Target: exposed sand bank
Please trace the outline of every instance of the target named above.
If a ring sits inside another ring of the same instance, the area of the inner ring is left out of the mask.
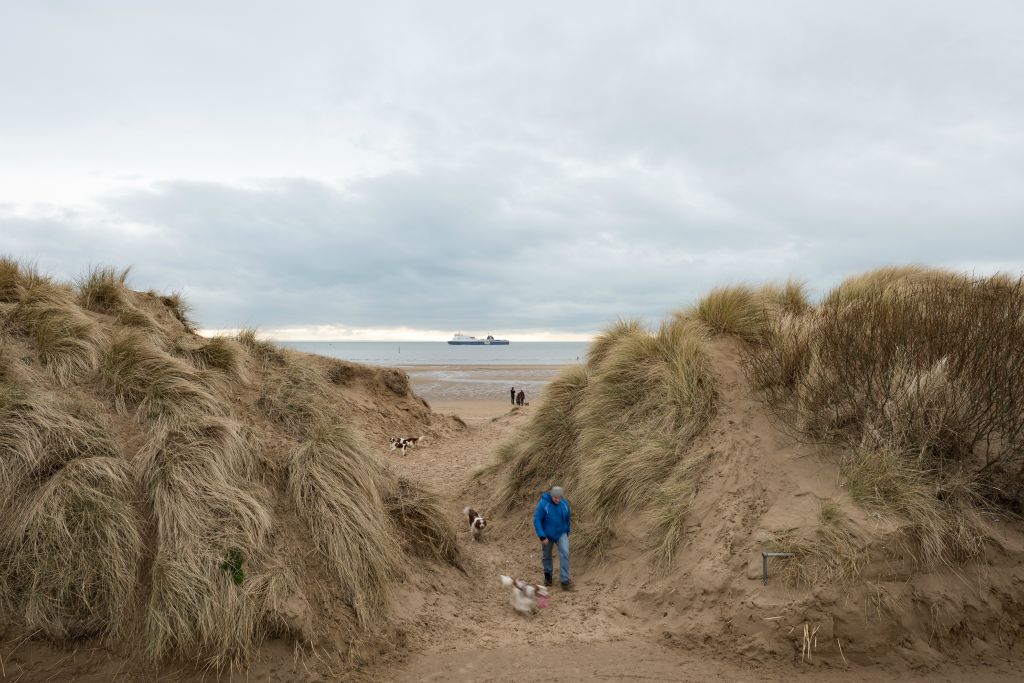
[[[401,367],[409,376],[412,387],[416,394],[427,400],[434,411],[444,414],[456,414],[468,424],[479,425],[507,413],[513,406],[510,400],[509,389],[514,386],[525,391],[527,401],[533,403],[539,400],[545,386],[567,366],[561,365],[432,365]]]

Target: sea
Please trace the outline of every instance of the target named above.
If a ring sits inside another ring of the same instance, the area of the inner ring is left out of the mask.
[[[339,342],[278,342],[282,346],[301,351],[365,364],[402,368],[409,373],[414,392],[431,402],[462,401],[508,401],[510,387],[524,390],[528,401],[537,398],[546,386],[565,366],[585,362],[589,342],[513,342],[506,346],[478,346],[450,345],[445,342]]]
[[[509,345],[491,346],[450,345],[445,342],[308,342],[298,341],[294,342],[278,342],[282,346],[305,352],[367,364],[398,367],[433,365],[565,365],[584,361],[590,342],[513,342]]]

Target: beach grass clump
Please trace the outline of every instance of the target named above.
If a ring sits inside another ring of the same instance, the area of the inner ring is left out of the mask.
[[[0,590],[10,608],[22,617],[27,629],[38,630],[53,640],[64,641],[100,635],[110,641],[125,637],[134,618],[139,569],[144,550],[142,522],[136,510],[137,488],[129,465],[123,459],[107,457],[80,457],[65,464],[62,468],[20,497],[23,502],[0,531]]]
[[[76,414],[60,404],[52,396],[34,388],[35,378],[26,376],[16,380],[9,370],[0,382],[0,450],[3,456],[0,460],[0,511],[76,458],[88,457],[115,458],[119,453],[106,426],[87,413]]]
[[[669,562],[682,533],[681,521],[709,457],[692,453],[689,446],[714,415],[717,398],[716,383],[707,352],[708,332],[703,323],[678,315],[666,321],[653,333],[633,321],[618,321],[594,342],[586,366],[569,369],[549,386],[540,410],[514,441],[502,446],[494,469],[501,470],[502,482],[498,500],[506,508],[557,483],[571,488],[578,522],[573,528],[579,553],[599,557],[614,533],[619,516],[627,511],[648,513],[652,517],[650,545],[661,562]]]
[[[345,426],[335,424],[319,426],[292,455],[288,467],[288,491],[295,508],[308,527],[313,542],[331,570],[360,624],[365,628],[379,626],[389,612],[394,583],[402,574],[402,554],[398,535],[393,533],[381,493],[383,473],[367,453],[364,444]]]
[[[398,368],[386,368],[381,371],[380,379],[383,385],[386,389],[398,396],[405,396],[409,391],[410,386],[408,374]]]
[[[108,266],[93,266],[88,271],[77,283],[79,295],[78,299],[81,306],[94,312],[110,314],[115,313],[127,306],[127,291],[126,282],[131,268],[118,269]]]
[[[356,363],[335,359],[329,359],[329,363],[325,372],[325,376],[330,383],[341,386],[346,386],[351,384],[358,380],[370,381],[378,377],[378,370],[374,368]]]
[[[238,332],[236,339],[248,352],[253,357],[263,363],[280,366],[286,363],[286,356],[277,345],[270,341],[260,339],[257,330],[253,328],[244,328]]]
[[[117,411],[125,415],[134,414],[138,419],[167,423],[175,421],[185,422],[223,413],[222,406],[209,381],[181,359],[175,358],[158,347],[150,337],[134,328],[115,329],[105,347],[101,360],[99,378],[101,387],[112,397]]]
[[[698,302],[689,315],[707,325],[713,333],[734,335],[749,342],[759,342],[762,336],[764,328],[768,320],[768,314],[765,303],[754,289],[744,285],[734,285],[714,288]]]
[[[796,381],[797,413],[804,430],[817,436],[859,444],[865,437],[913,453],[924,469],[941,476],[973,473],[997,490],[1011,485],[1010,493],[1019,493],[1021,455],[1024,444],[1024,397],[1018,389],[1024,382],[1024,357],[1018,344],[1024,333],[1024,282],[1007,284],[950,277],[891,289],[873,289],[836,307],[822,307],[812,333],[806,372]]]
[[[772,406],[778,407],[796,392],[799,385],[808,375],[812,356],[810,348],[816,322],[816,315],[812,312],[802,315],[784,314],[770,321],[765,329],[764,343],[748,353],[745,359],[745,369],[748,378],[755,389],[762,391]]]
[[[908,267],[884,269],[846,280],[830,293],[811,315],[785,316],[775,323],[764,344],[750,350],[746,366],[754,384],[765,392],[765,398],[808,437],[847,448],[840,470],[857,503],[900,521],[909,555],[921,563],[949,565],[978,555],[989,537],[979,511],[991,505],[1019,513],[1024,507],[1024,398],[1024,358],[1018,341],[1024,337],[1024,281],[1007,277],[977,278],[931,269]]]
[[[0,255],[0,303],[16,303],[20,300],[23,290],[30,289],[48,281],[33,264],[15,259],[5,255]]]
[[[281,371],[275,373],[272,380],[264,382],[257,405],[263,414],[290,434],[299,438],[305,438],[320,425],[329,421],[331,406],[322,373],[298,360],[289,359]]]
[[[214,370],[222,373],[232,379],[237,380],[243,377],[243,361],[244,351],[237,341],[225,336],[219,335],[203,340],[197,347],[191,339],[179,338],[173,345],[174,353],[185,358],[199,370]]]
[[[393,476],[384,485],[383,503],[388,517],[392,521],[410,553],[418,556],[443,562],[459,568],[463,566],[461,552],[456,541],[456,534],[446,518],[438,497],[405,477]]]
[[[10,314],[11,321],[16,330],[28,336],[33,343],[41,361],[60,384],[65,386],[90,377],[97,367],[102,333],[97,323],[87,316],[77,305],[70,290],[60,285],[41,281],[29,287],[22,289],[18,302]]]
[[[807,531],[788,529],[775,534],[767,540],[767,546],[770,550],[793,553],[793,557],[786,558],[780,567],[779,576],[783,582],[799,587],[836,586],[851,584],[859,580],[871,557],[863,537],[839,514],[826,519],[822,518],[817,526]]]
[[[891,266],[879,268],[846,278],[825,295],[821,303],[823,307],[834,309],[840,307],[846,303],[888,291],[894,292],[923,285],[936,285],[964,283],[968,280],[965,276],[948,270],[917,265]]]
[[[692,455],[682,459],[663,483],[655,489],[654,496],[653,515],[654,531],[649,539],[650,549],[657,567],[663,571],[670,569],[676,556],[676,552],[684,536],[686,514],[697,495],[701,477],[714,457],[714,451],[707,451],[700,454]]]
[[[649,492],[660,487],[690,454],[689,447],[694,437],[704,429],[713,415],[716,402],[715,380],[706,348],[708,340],[706,329],[701,323],[678,316],[662,324],[657,333],[637,332],[623,336],[607,352],[576,409],[580,427],[579,453],[585,454],[576,488],[577,505],[598,532],[592,535],[580,534],[582,552],[597,551],[608,539],[615,519],[624,509],[637,510],[646,506]]]
[[[620,318],[610,325],[594,338],[587,350],[587,368],[593,371],[599,367],[609,352],[621,339],[631,337],[638,334],[643,334],[647,331],[642,322],[636,319],[628,319]]]
[[[842,480],[856,503],[887,518],[903,520],[900,526],[904,555],[925,567],[950,566],[979,556],[990,539],[981,512],[988,506],[980,495],[977,485],[967,477],[939,476],[936,472],[923,469],[923,463],[893,444],[875,444],[852,451],[843,459],[840,469]]]
[[[757,291],[757,296],[765,308],[777,315],[801,316],[813,310],[807,291],[807,287],[805,283],[794,279],[789,279],[782,284],[770,283],[761,286]]]
[[[156,661],[174,658],[190,660],[217,670],[248,662],[264,635],[266,615],[256,608],[263,603],[247,587],[251,577],[260,573],[266,562],[268,540],[272,526],[272,510],[261,501],[268,495],[245,476],[257,465],[237,424],[221,418],[201,418],[160,431],[146,446],[137,461],[139,476],[153,512],[156,530],[156,554],[153,562],[150,598],[146,607],[146,651]]]
[[[138,328],[138,329],[152,333],[160,334],[163,332],[158,322],[150,314],[143,310],[130,305],[126,305],[116,312],[115,319],[117,326]]]
[[[186,332],[195,332],[195,322],[188,316],[191,310],[191,306],[181,292],[174,292],[164,295],[159,295],[161,303],[167,308],[176,320],[181,323]]]

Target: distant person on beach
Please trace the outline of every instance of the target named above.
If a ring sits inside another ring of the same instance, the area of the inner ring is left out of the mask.
[[[510,392],[512,406],[516,404],[516,392],[514,386],[510,389]]]
[[[520,390],[517,395],[516,402],[517,405],[522,406],[525,401],[525,392],[522,390]]]
[[[561,486],[552,486],[550,490],[542,494],[534,514],[534,523],[535,531],[542,543],[542,566],[544,574],[545,586],[552,586],[553,566],[552,549],[557,545],[558,550],[561,588],[571,591],[574,587],[570,577],[569,558],[570,508]]]

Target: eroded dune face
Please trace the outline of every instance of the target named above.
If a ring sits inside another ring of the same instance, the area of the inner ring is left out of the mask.
[[[366,637],[393,631],[393,593],[400,578],[425,562],[461,564],[454,531],[432,494],[393,473],[366,443],[390,432],[442,433],[455,427],[412,394],[401,371],[365,367],[283,350],[247,331],[235,338],[202,338],[194,333],[181,297],[130,291],[124,271],[96,268],[75,285],[54,282],[7,258],[0,262],[0,503],[5,524],[0,533],[0,617],[5,641],[40,636],[60,645],[90,642],[138,670],[173,662],[217,670],[245,668],[268,637],[305,649],[329,643],[335,656],[366,650]]]
[[[975,279],[934,270],[909,268],[878,271],[845,282],[815,307],[796,285],[722,288],[652,332],[620,322],[595,341],[587,367],[573,369],[554,382],[533,421],[503,447],[489,474],[496,475],[498,502],[513,508],[548,480],[575,484],[577,549],[594,561],[592,571],[602,582],[634,587],[639,611],[650,627],[678,641],[713,646],[744,657],[811,656],[839,663],[897,658],[917,665],[982,657],[1013,658],[1024,615],[1022,526],[1014,514],[1021,501],[1020,442],[1024,418],[1015,389],[1024,379],[1024,286],[1008,278]],[[666,331],[682,321],[706,328],[689,332],[694,351],[662,353]],[[793,558],[771,558],[769,583],[763,585],[763,552],[793,552]],[[695,384],[709,387],[699,412],[687,407]]]

